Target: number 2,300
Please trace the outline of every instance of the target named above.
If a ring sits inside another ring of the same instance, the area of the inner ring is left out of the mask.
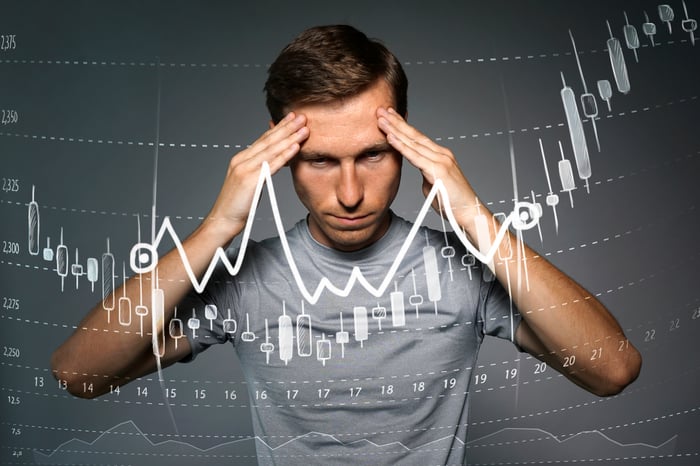
[[[18,242],[8,241],[3,241],[3,247],[2,252],[5,254],[12,254],[14,255],[19,254],[20,250],[20,246]]]

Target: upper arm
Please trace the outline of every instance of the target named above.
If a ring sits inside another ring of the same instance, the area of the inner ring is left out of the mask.
[[[573,375],[566,372],[562,363],[555,353],[547,349],[545,345],[534,332],[526,320],[523,319],[516,330],[515,335],[515,342],[521,349],[540,361],[546,362],[548,366],[552,367],[576,383],[580,385]]]
[[[192,351],[190,343],[187,338],[172,338],[169,334],[169,332],[164,330],[165,338],[165,344],[164,348],[159,347],[160,358],[157,358],[152,346],[144,353],[143,357],[136,362],[131,368],[128,375],[121,384],[125,384],[135,379],[158,371],[159,367],[163,369],[190,356]]]
[[[530,327],[526,320],[522,318],[515,332],[514,341],[515,343],[521,350],[526,352],[538,359],[543,360],[547,351],[544,345]]]

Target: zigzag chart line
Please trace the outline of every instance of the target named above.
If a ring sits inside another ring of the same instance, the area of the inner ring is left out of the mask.
[[[551,439],[560,444],[564,444],[580,436],[587,435],[596,435],[613,445],[623,448],[640,447],[658,450],[663,448],[679,437],[675,435],[657,445],[642,442],[622,443],[597,430],[582,431],[562,439],[544,429],[536,428],[505,428],[479,438],[465,442],[453,435],[448,435],[413,447],[409,447],[399,441],[395,441],[384,443],[379,443],[366,439],[360,439],[344,442],[336,435],[313,431],[295,436],[276,446],[271,445],[259,436],[254,436],[234,440],[206,448],[200,448],[190,443],[177,440],[165,440],[161,442],[154,442],[132,420],[127,420],[103,432],[92,441],[87,441],[76,439],[72,439],[61,444],[48,454],[35,450],[34,453],[47,458],[51,458],[73,442],[77,441],[87,446],[93,446],[97,444],[104,438],[110,434],[122,434],[115,431],[123,427],[132,427],[135,431],[134,435],[141,437],[153,447],[170,444],[185,446],[204,454],[228,445],[233,445],[252,440],[259,442],[270,451],[276,451],[312,435],[327,437],[342,446],[348,446],[359,443],[365,442],[377,448],[384,448],[396,446],[408,452],[416,452],[447,439],[453,439],[463,446],[469,446],[505,432],[534,432],[541,433],[545,439]]]
[[[654,449],[660,449],[679,437],[674,435],[665,441],[657,445],[642,442],[624,443],[615,440],[609,436],[596,429],[583,431],[567,436],[563,439],[541,428],[514,428],[508,427],[473,440],[468,441],[466,445],[472,445],[503,433],[512,431],[517,432],[535,432],[543,434],[546,439],[551,439],[559,444],[563,444],[580,436],[592,434],[597,435],[614,445],[621,447],[642,447]]]
[[[516,202],[515,208],[504,220],[488,250],[484,253],[471,243],[454,216],[446,188],[440,179],[436,180],[416,218],[414,223],[400,250],[381,284],[377,288],[367,280],[358,267],[354,267],[344,287],[337,287],[327,277],[323,277],[313,292],[308,289],[301,277],[287,240],[277,203],[269,165],[263,162],[250,211],[243,233],[240,248],[235,262],[232,266],[223,247],[218,247],[202,279],[198,280],[189,262],[183,246],[168,217],[164,218],[152,244],[138,243],[131,248],[131,267],[134,272],[145,273],[153,270],[157,264],[157,259],[146,267],[139,267],[134,260],[140,248],[146,248],[153,251],[153,258],[158,257],[155,252],[167,232],[170,236],[180,256],[190,282],[197,293],[203,292],[212,276],[219,260],[231,276],[236,276],[239,272],[246,254],[258,202],[262,194],[262,188],[266,185],[275,224],[288,263],[297,286],[304,298],[311,304],[317,303],[325,289],[340,297],[347,297],[357,282],[376,298],[382,296],[388,287],[438,194],[444,205],[444,212],[456,235],[469,252],[477,259],[485,264],[491,263],[510,226],[520,230],[532,228],[537,224],[541,215],[536,204],[525,202]],[[528,211],[524,219],[520,213],[520,208],[524,208]]]

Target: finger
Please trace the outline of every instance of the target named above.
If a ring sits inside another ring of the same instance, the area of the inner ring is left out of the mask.
[[[434,167],[435,162],[430,156],[426,156],[423,152],[412,146],[392,132],[387,134],[387,142],[406,158],[410,163],[422,172],[424,176],[430,173],[432,176],[432,167]]]
[[[290,145],[279,152],[278,152],[276,156],[268,161],[268,166],[269,164],[271,174],[273,175],[279,171],[283,167],[289,163],[299,151],[301,147],[301,142],[295,142]],[[308,137],[308,129],[306,132],[306,137]]]
[[[408,125],[403,119],[397,120],[393,118],[379,117],[379,125],[387,135],[387,141],[413,165],[420,170],[427,184],[432,185],[437,178],[444,178],[455,171],[456,161],[451,151],[434,143],[421,133]],[[397,123],[395,126],[392,121]],[[411,138],[416,136],[418,139]]]
[[[243,159],[255,158],[265,151],[279,149],[279,144],[299,143],[309,135],[306,131],[298,131],[306,126],[306,116],[299,114],[298,116],[291,111],[288,115],[272,128],[267,131],[250,146],[245,150]]]
[[[444,155],[438,153],[418,140],[413,139],[405,133],[394,129],[386,123],[382,126],[387,135],[387,141],[414,165],[422,171],[430,170],[435,164],[439,164]]]
[[[294,135],[300,128],[304,127],[306,123],[306,119],[304,115],[297,115],[291,112],[287,116],[276,125],[267,131],[250,146],[251,155],[253,156],[260,152],[265,150],[269,147]]]
[[[433,168],[443,155],[439,154],[422,142],[410,137],[417,136],[417,132],[413,132],[409,135],[405,129],[403,131],[396,127],[390,120],[381,115],[378,120],[378,125],[380,129],[386,133],[388,142],[398,151],[413,165],[425,174],[432,174]]]
[[[256,169],[260,167],[263,162],[267,162],[270,167],[271,173],[273,174],[286,164],[297,154],[300,149],[302,142],[307,139],[309,135],[309,127],[303,126],[296,131],[285,138],[275,142],[272,142],[261,148],[251,156],[246,159],[243,163],[251,164],[252,168]]]
[[[390,108],[386,109],[380,108],[378,111],[378,116],[385,119],[385,123],[388,129],[399,137],[405,142],[410,145],[422,145],[434,152],[439,154],[446,155],[448,151],[443,147],[437,144],[427,136],[419,131],[414,127],[408,124],[397,112]]]
[[[250,152],[245,158],[240,160],[240,164],[245,166],[244,171],[251,173],[258,173],[264,162],[270,167],[270,173],[273,175],[292,160],[301,148],[301,144],[309,137],[309,127],[303,126],[286,138],[273,143],[269,141],[265,146],[260,145],[254,148],[255,152]]]

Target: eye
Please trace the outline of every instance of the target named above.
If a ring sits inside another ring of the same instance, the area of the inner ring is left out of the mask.
[[[317,157],[315,158],[307,160],[309,164],[314,167],[324,167],[328,165],[329,161],[329,159],[325,157]]]
[[[369,161],[378,161],[382,159],[386,152],[382,151],[369,151],[364,153],[364,157]]]

